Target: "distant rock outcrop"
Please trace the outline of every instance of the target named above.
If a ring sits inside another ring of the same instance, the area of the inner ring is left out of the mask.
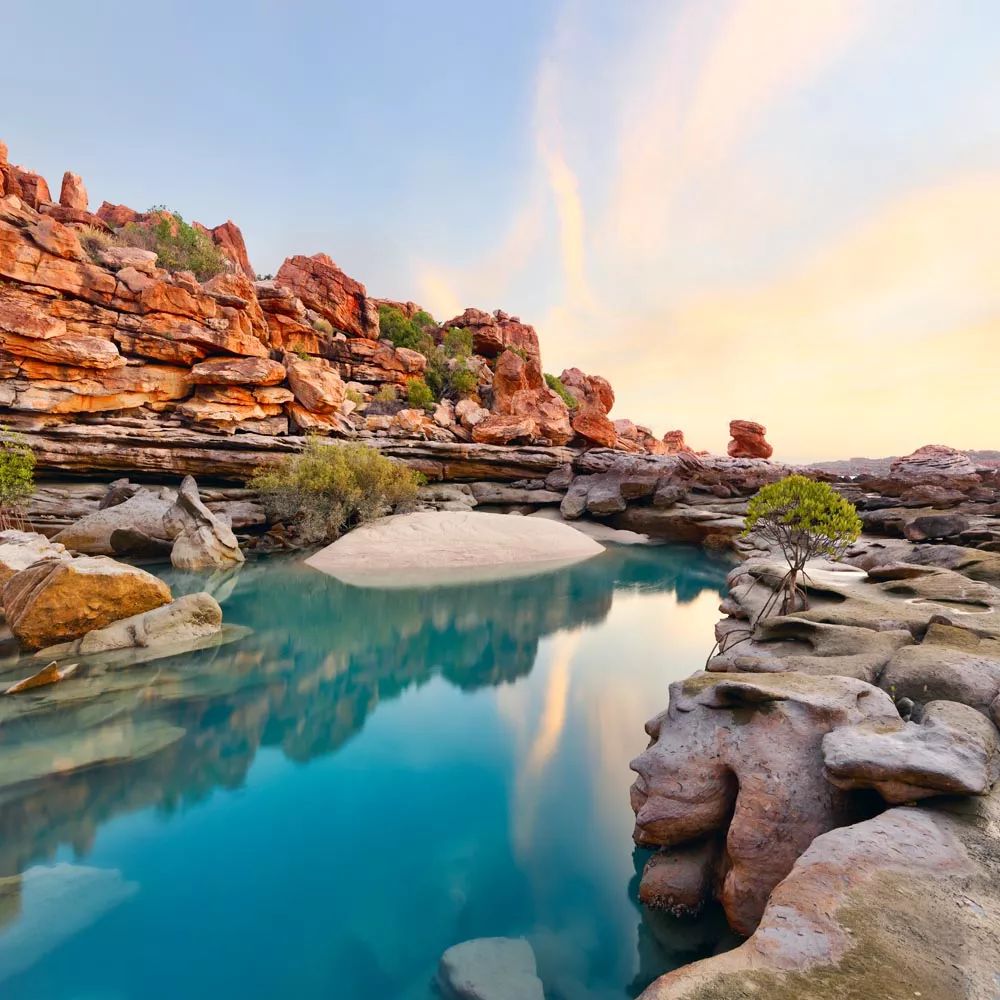
[[[728,456],[736,458],[750,458],[769,459],[773,453],[773,447],[765,440],[766,428],[758,423],[746,420],[732,420],[729,426],[731,438],[727,448]]]

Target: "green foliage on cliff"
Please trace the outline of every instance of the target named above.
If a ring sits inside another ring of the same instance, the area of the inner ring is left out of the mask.
[[[33,494],[35,457],[30,447],[22,436],[0,425],[0,530],[24,527],[24,506]]]
[[[284,456],[276,465],[259,469],[248,482],[249,487],[258,491],[269,516],[291,528],[303,544],[329,542],[355,526],[409,506],[416,500],[418,487],[424,480],[420,474],[381,454],[377,449],[357,443],[336,444],[311,436],[300,454]]]
[[[788,563],[789,570],[781,589],[783,596],[781,614],[806,606],[806,596],[798,586],[798,579],[810,559],[822,557],[838,560],[861,533],[862,523],[853,505],[841,496],[828,484],[815,481],[800,475],[791,475],[775,483],[762,487],[749,503],[745,524],[744,536],[753,532],[779,548]]]
[[[422,320],[425,316],[433,325],[433,320],[427,312],[419,311],[412,318],[408,317],[398,309],[391,306],[383,305],[379,307],[380,331],[382,337],[391,341],[394,347],[414,350],[426,355],[434,346],[434,340],[425,329],[426,323]]]
[[[578,401],[568,390],[560,378],[550,373],[545,373],[544,378],[548,387],[557,393],[563,400],[569,409],[574,411],[578,406]]]
[[[454,327],[450,327],[445,333],[442,344],[442,348],[447,357],[458,359],[468,359],[473,351],[473,338],[471,330]]]
[[[146,221],[128,223],[117,233],[118,241],[123,245],[132,246],[157,252],[157,265],[171,271],[191,270],[199,281],[205,281],[225,271],[227,267],[227,258],[215,244],[210,235],[184,221],[179,213],[169,211],[161,206],[155,206],[149,211],[156,214]]]
[[[409,381],[407,385],[407,400],[410,406],[414,408],[425,409],[431,409],[435,402],[435,397],[432,391],[426,382],[422,379],[417,378]]]

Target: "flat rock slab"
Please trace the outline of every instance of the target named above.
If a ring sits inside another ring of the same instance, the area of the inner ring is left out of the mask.
[[[497,937],[468,940],[449,948],[441,958],[438,971],[438,983],[444,996],[450,1000],[544,1000],[543,985],[537,976],[535,956],[530,944],[525,939]]]
[[[352,585],[386,587],[409,587],[422,584],[456,583],[532,574],[585,560],[605,551],[599,543],[568,526],[539,518],[458,511],[437,511],[395,515],[361,526],[310,557],[306,564]]]

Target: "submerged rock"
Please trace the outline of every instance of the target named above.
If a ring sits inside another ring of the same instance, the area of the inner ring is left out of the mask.
[[[537,975],[535,956],[531,946],[526,939],[497,937],[470,940],[451,947],[442,956],[438,970],[437,982],[446,1000],[544,1000],[543,984]]]
[[[8,696],[59,682],[73,675],[78,670],[78,664],[71,664],[60,668],[57,662],[53,661],[33,674],[8,686],[3,693]]]
[[[74,559],[44,559],[11,577],[3,589],[3,603],[9,627],[24,648],[37,649],[73,639],[122,619],[169,603],[171,595],[168,585],[147,572],[105,557],[80,556]]]
[[[603,546],[566,525],[542,519],[460,511],[438,511],[395,515],[361,526],[310,557],[307,564],[351,584],[376,586],[411,586],[422,583],[458,582],[509,575],[523,575],[561,567],[603,553]]]

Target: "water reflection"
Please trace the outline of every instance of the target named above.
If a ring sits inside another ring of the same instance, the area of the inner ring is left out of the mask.
[[[623,792],[629,780],[621,765],[642,735],[635,722],[656,707],[597,641],[588,644],[589,654],[614,669],[617,678],[579,652],[580,635],[629,606],[629,599],[671,593],[679,605],[719,592],[727,567],[682,549],[615,547],[596,559],[546,575],[451,588],[384,590],[354,588],[304,567],[298,559],[271,559],[214,582],[228,622],[252,628],[252,634],[226,645],[129,667],[90,662],[79,681],[0,705],[0,878],[16,876],[70,845],[78,857],[88,856],[99,830],[116,819],[154,806],[165,820],[219,790],[240,788],[262,748],[279,748],[283,759],[303,763],[336,753],[404,692],[438,682],[468,693],[496,688],[495,711],[517,732],[510,823],[517,828],[548,794],[540,778],[559,747],[568,712],[575,712],[598,736],[580,757],[592,782],[598,817],[610,810],[615,841],[629,825]],[[526,888],[499,874],[508,861],[484,861],[485,844],[472,841],[472,853],[449,857],[443,867],[468,926],[480,926],[486,909],[508,896],[523,910]],[[339,928],[333,947],[343,953],[338,976],[358,979],[358,990],[342,996],[366,996],[379,976],[393,977],[359,916],[355,931]],[[565,978],[569,952],[579,956],[582,941],[571,933],[566,939],[534,942],[551,981]],[[525,872],[546,864],[535,835],[512,830],[512,846]],[[642,924],[638,958],[657,974],[663,971],[664,944]],[[635,952],[635,908],[614,868],[608,883],[619,887],[623,922]],[[176,593],[205,587],[204,579],[165,571]],[[485,782],[482,811],[507,808]],[[635,658],[649,660],[652,653],[646,634],[636,639]],[[629,648],[630,637],[620,632],[612,641],[619,652]],[[479,891],[471,892],[461,872],[474,872]],[[576,892],[555,885],[552,892],[571,899]],[[615,710],[616,698],[632,698],[625,711]],[[540,658],[540,643],[557,632],[555,639]],[[622,839],[620,857],[628,864],[628,839]],[[601,767],[615,761],[605,780]]]

